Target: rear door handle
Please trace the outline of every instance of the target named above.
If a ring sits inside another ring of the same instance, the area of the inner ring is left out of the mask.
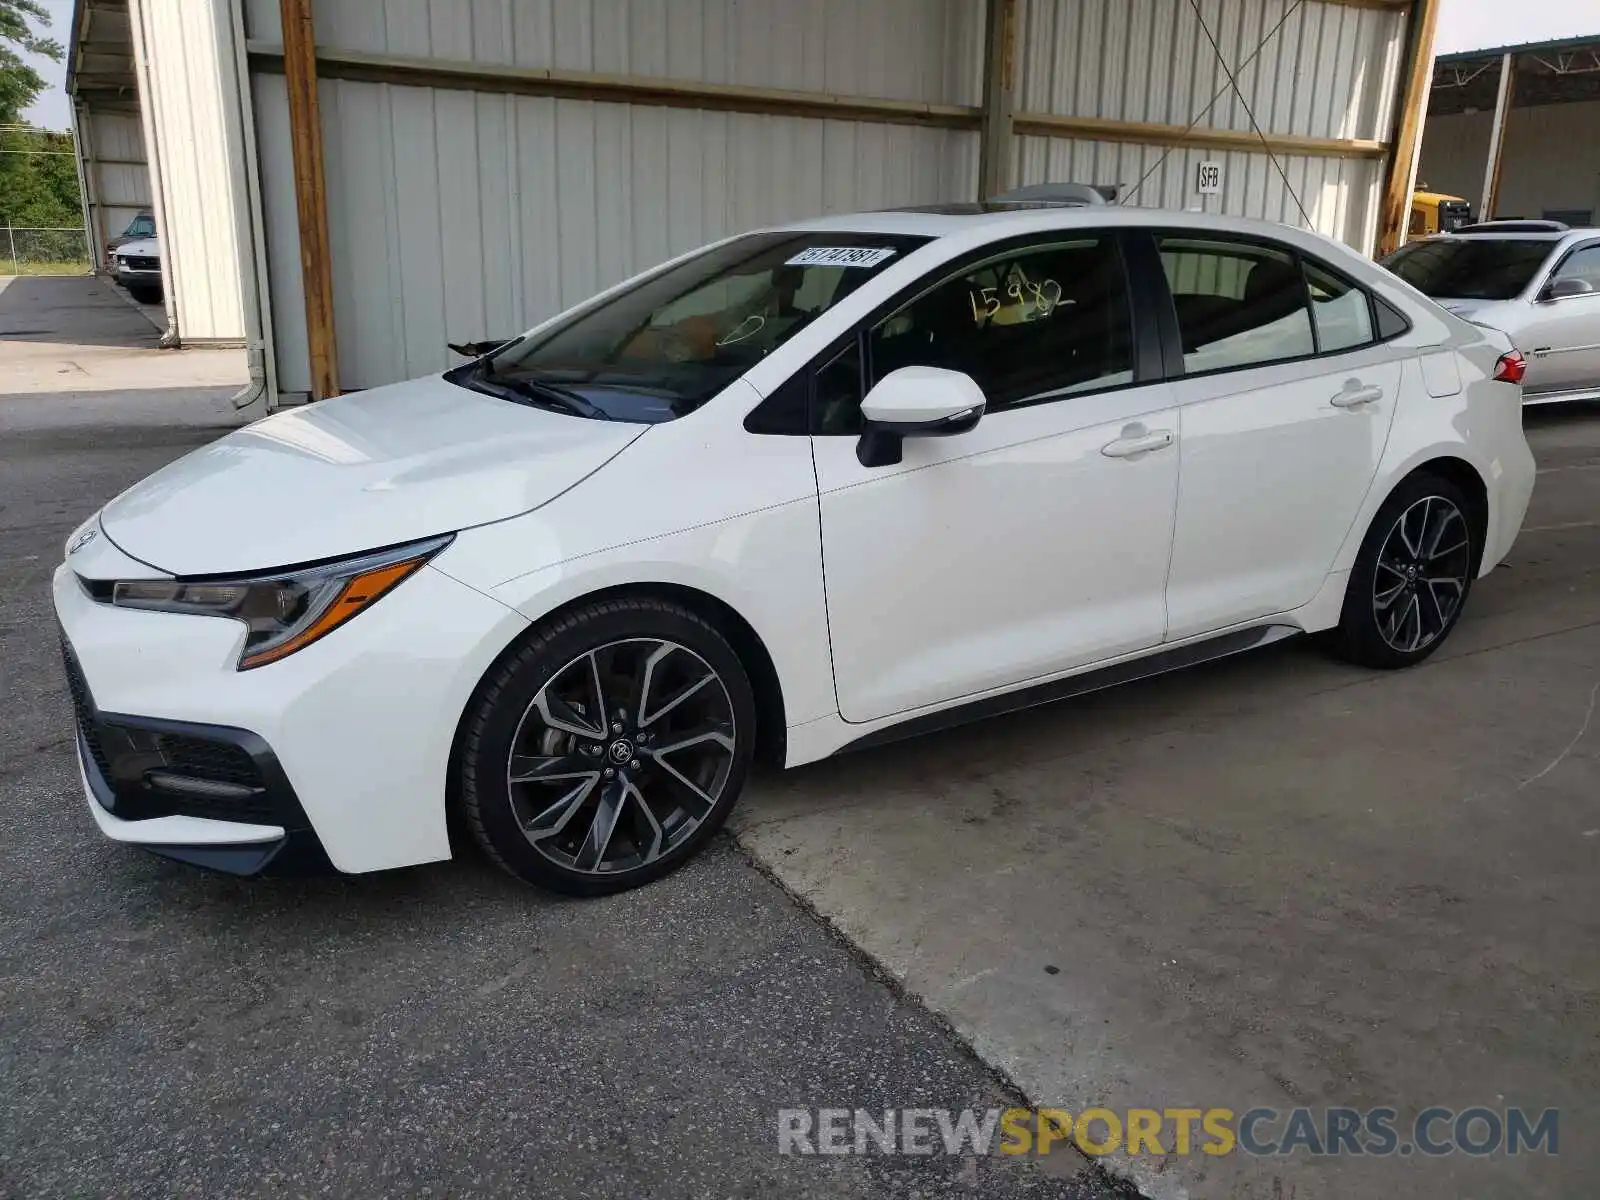
[[[1385,394],[1383,389],[1377,386],[1365,387],[1360,386],[1352,387],[1348,386],[1329,400],[1333,406],[1347,409],[1354,408],[1381,400]]]
[[[1174,444],[1174,435],[1172,431],[1163,429],[1137,435],[1119,438],[1103,446],[1101,451],[1104,456],[1116,458],[1129,458],[1140,454],[1170,447]]]

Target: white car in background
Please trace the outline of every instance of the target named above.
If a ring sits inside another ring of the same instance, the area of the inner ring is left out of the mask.
[[[496,862],[523,879],[573,894],[608,893],[662,876],[700,850],[737,800],[758,748],[786,766],[1317,632],[1355,662],[1386,669],[1420,663],[1450,635],[1473,586],[1513,545],[1530,498],[1535,467],[1521,428],[1520,358],[1503,336],[1452,316],[1347,247],[1288,227],[1205,215],[1116,208],[962,205],[833,217],[732,237],[641,274],[454,371],[278,413],[188,455],[113,500],[75,533],[53,581],[90,813],[108,837],[240,874],[323,867],[358,873],[450,857],[449,811]]]
[[[1600,229],[1569,229],[1558,222],[1506,220],[1467,226],[1456,232],[1406,244],[1383,261],[1388,268],[1453,313],[1506,333],[1526,358],[1525,402],[1549,403],[1600,398]]]
[[[157,238],[149,237],[125,242],[115,248],[111,254],[114,275],[119,283],[126,288],[132,297],[141,303],[157,303],[161,300],[163,283],[161,247]]]

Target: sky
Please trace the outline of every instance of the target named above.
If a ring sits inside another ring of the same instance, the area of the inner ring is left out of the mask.
[[[1492,0],[1442,0],[1435,50],[1439,55],[1506,44],[1600,34],[1600,12],[1586,0]],[[51,85],[25,116],[31,123],[48,128],[63,129],[69,125],[68,105],[63,91],[66,65],[35,58],[34,65]],[[65,45],[73,0],[43,0],[52,17],[52,31]]]

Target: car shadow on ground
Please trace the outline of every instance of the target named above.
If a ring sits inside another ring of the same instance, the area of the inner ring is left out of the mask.
[[[1261,649],[1157,676],[830,758],[789,771],[763,766],[734,825],[744,828],[822,807],[862,805],[889,794],[941,790],[978,780],[998,762],[1043,763],[1096,751],[1132,738],[1150,736],[1152,726],[1181,725],[1273,706],[1278,695],[1333,690],[1372,679],[1375,673],[1336,660],[1316,637],[1296,637]]]

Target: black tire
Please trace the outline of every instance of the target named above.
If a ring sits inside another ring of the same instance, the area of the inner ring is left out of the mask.
[[[678,868],[702,848],[724,821],[743,790],[755,744],[757,711],[748,675],[734,650],[715,627],[684,606],[643,596],[587,604],[535,628],[487,674],[464,717],[458,760],[460,809],[476,841],[500,867],[527,882],[573,896],[603,896],[651,882]],[[653,707],[649,693],[665,691]],[[600,733],[577,733],[593,723]],[[595,723],[594,709],[610,710]],[[694,683],[704,670],[710,682]]]
[[[1336,654],[1358,665],[1379,669],[1398,669],[1421,663],[1443,644],[1459,619],[1470,592],[1482,543],[1472,506],[1460,488],[1444,477],[1424,472],[1405,478],[1379,509],[1363,541],[1350,576],[1339,623],[1328,641]],[[1449,578],[1452,583],[1429,582]]]

